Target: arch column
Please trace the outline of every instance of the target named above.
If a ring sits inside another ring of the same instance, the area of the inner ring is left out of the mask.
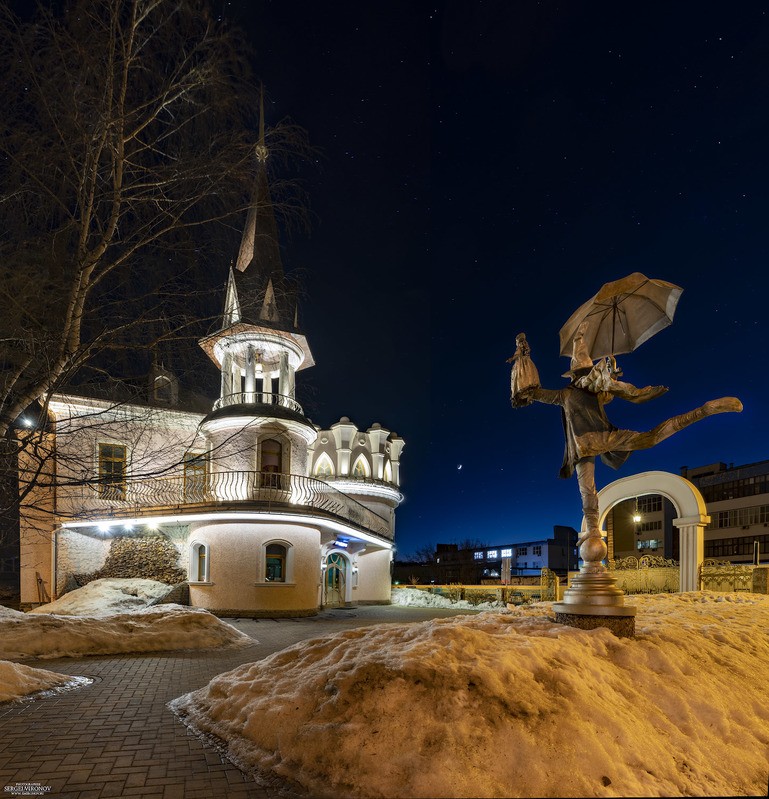
[[[710,516],[702,514],[692,516],[673,519],[673,525],[678,528],[680,539],[680,592],[699,591],[699,568],[704,559],[704,529],[710,521]]]

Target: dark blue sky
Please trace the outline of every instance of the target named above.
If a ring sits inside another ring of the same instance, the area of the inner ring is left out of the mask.
[[[250,31],[256,72],[269,93],[268,115],[294,117],[324,154],[319,167],[302,170],[315,219],[310,236],[296,235],[286,245],[286,266],[306,270],[305,327],[318,364],[298,381],[306,411],[324,427],[346,414],[362,428],[377,420],[407,439],[402,464],[405,501],[398,514],[397,544],[402,555],[421,545],[472,537],[494,544],[548,535],[554,524],[579,525],[580,509],[576,480],[557,480],[563,445],[558,409],[541,405],[514,411],[509,406],[509,365],[516,333],[526,331],[545,387],[560,387],[568,360],[558,356],[558,330],[572,312],[606,282],[637,270],[685,288],[673,325],[621,360],[626,379],[638,385],[665,383],[671,392],[643,407],[615,401],[606,409],[615,425],[641,430],[717,396],[736,395],[746,404],[744,413],[707,419],[650,451],[634,453],[618,473],[599,465],[598,484],[646,469],[671,470],[722,460],[739,464],[769,458],[769,376],[765,368],[769,183],[769,20],[765,4],[649,4],[522,2],[363,3],[237,2],[230,7]]]

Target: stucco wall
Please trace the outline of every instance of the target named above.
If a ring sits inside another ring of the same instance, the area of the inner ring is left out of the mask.
[[[19,486],[22,491],[29,490],[22,502],[20,513],[20,589],[22,606],[41,604],[41,588],[44,593],[42,601],[48,601],[54,592],[52,581],[52,524],[54,505],[54,493],[49,489],[40,487],[40,483],[48,483],[53,477],[53,459],[47,459],[41,465],[27,449],[19,452]],[[43,433],[36,443],[44,453],[53,451],[53,436]],[[39,587],[38,574],[42,582]]]
[[[298,524],[274,524],[258,521],[203,522],[191,525],[188,544],[201,543],[209,546],[209,585],[190,584],[190,600],[192,605],[216,611],[241,611],[256,615],[290,615],[294,612],[300,615],[317,612],[320,577],[320,534],[316,528]],[[288,583],[268,583],[264,581],[263,543],[274,540],[291,543],[291,564]]]
[[[391,554],[390,550],[377,550],[379,551],[365,552],[358,555],[358,586],[353,591],[353,600],[362,603],[389,603],[391,591],[390,560]]]

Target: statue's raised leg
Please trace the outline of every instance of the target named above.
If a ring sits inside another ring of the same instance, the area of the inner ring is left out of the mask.
[[[668,419],[649,431],[643,432],[622,429],[585,433],[577,438],[578,449],[582,458],[593,457],[609,452],[629,452],[650,448],[654,446],[694,423],[713,415],[729,412],[740,412],[744,406],[737,398],[726,397],[706,402],[703,406]]]
[[[713,415],[729,412],[741,412],[744,406],[736,397],[725,397],[707,402],[701,407],[669,419],[647,432],[637,434],[637,440],[630,449],[644,449],[652,447],[690,425],[696,422]]]
[[[619,430],[609,433],[606,451],[632,451],[650,448],[654,446],[692,424],[713,415],[729,412],[741,412],[744,405],[735,397],[725,397],[706,402],[703,406],[668,419],[647,432],[638,432],[626,430]]]

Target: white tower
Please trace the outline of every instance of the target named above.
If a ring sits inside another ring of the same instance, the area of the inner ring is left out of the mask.
[[[264,144],[264,130],[261,124],[259,143],[256,147],[257,171],[254,189],[235,267],[230,269],[221,328],[199,343],[221,371],[220,396],[200,428],[207,441],[211,474],[219,472],[307,474],[307,447],[316,439],[316,430],[295,398],[295,376],[297,371],[315,365],[306,340],[298,329],[296,286],[284,276],[275,219],[266,172],[267,149]],[[264,481],[264,476],[243,479]]]

